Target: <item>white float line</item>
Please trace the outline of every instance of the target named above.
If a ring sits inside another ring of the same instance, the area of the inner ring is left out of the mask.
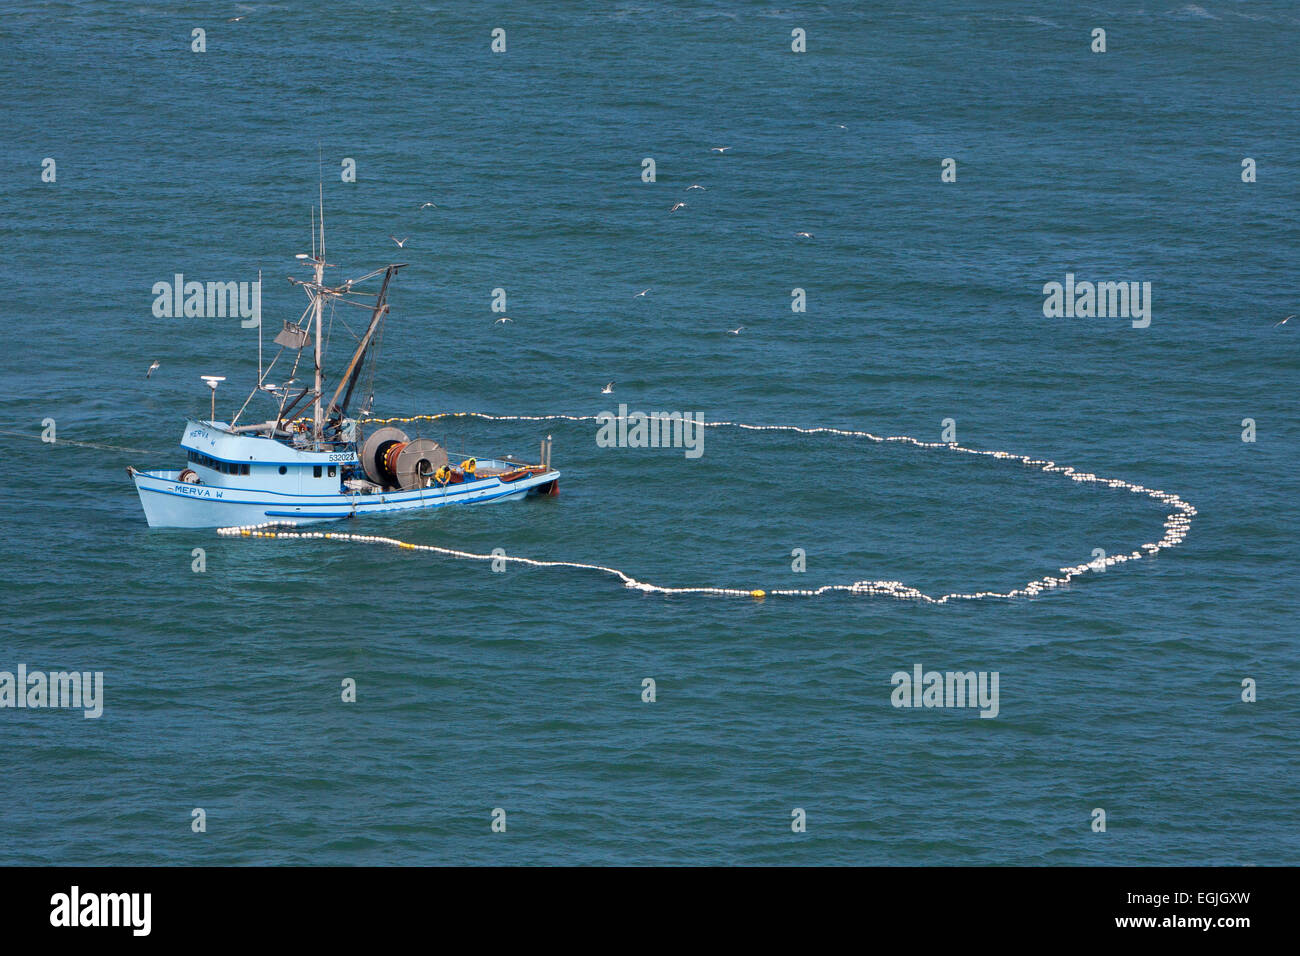
[[[272,530],[283,525],[274,522],[218,529],[218,534],[261,538],[324,539],[387,545],[403,549],[430,552],[460,559],[509,562],[540,568],[568,568],[606,573],[620,580],[626,588],[666,595],[706,595],[752,597],[813,597],[839,591],[940,605],[950,601],[1031,597],[1062,586],[1083,575],[1147,556],[1177,545],[1185,539],[1196,509],[1177,495],[1114,478],[1106,478],[1046,460],[1005,452],[969,448],[956,443],[924,442],[909,436],[877,436],[869,432],[825,427],[807,428],[785,425],[754,425],[732,422],[704,422],[704,427],[731,427],[753,431],[782,431],[810,435],[826,434],[882,442],[905,442],[920,448],[939,449],[1016,461],[1049,473],[1061,474],[1079,482],[1097,483],[1142,494],[1173,508],[1164,521],[1165,535],[1157,542],[1144,543],[1138,550],[1059,569],[1059,574],[1046,576],[1011,591],[952,592],[935,597],[898,581],[859,581],[852,584],[831,584],[812,589],[748,589],[705,587],[671,588],[640,581],[613,567],[566,561],[545,561],[499,554],[482,554],[429,545],[416,544],[389,537],[333,532],[301,532]],[[366,424],[410,423],[456,417],[472,417],[494,421],[598,421],[598,416],[545,415],[541,416],[498,416],[474,411],[395,418],[362,420]]]

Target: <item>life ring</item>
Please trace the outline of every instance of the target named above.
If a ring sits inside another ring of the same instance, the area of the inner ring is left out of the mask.
[[[191,469],[185,468],[179,473],[178,480],[182,483],[198,484],[200,479],[197,473]]]

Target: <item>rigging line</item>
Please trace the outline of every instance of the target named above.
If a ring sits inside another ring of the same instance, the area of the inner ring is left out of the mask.
[[[409,542],[387,537],[328,532],[299,532],[267,530],[281,524],[276,522],[218,529],[218,534],[261,538],[324,539],[384,545],[439,554],[455,558],[485,561],[496,559],[542,568],[562,567],[600,572],[617,578],[628,588],[656,594],[767,597],[813,597],[842,592],[940,605],[950,602],[1031,597],[1069,584],[1076,578],[1120,564],[1153,556],[1184,541],[1198,510],[1179,496],[1122,479],[1108,478],[1051,461],[1002,451],[970,448],[954,442],[925,442],[907,435],[877,436],[869,432],[829,427],[804,427],[788,425],[757,425],[725,421],[703,423],[704,427],[733,428],[751,431],[782,431],[810,435],[826,434],[865,439],[878,443],[901,442],[917,447],[1012,460],[1047,473],[1059,474],[1077,482],[1096,483],[1145,495],[1173,508],[1164,520],[1165,533],[1158,542],[1149,542],[1128,553],[1108,555],[1082,564],[1060,568],[1057,574],[1045,576],[1008,591],[948,592],[935,597],[898,580],[862,580],[847,584],[830,584],[808,589],[721,588],[712,586],[672,588],[641,581],[616,568],[583,562],[542,560],[499,554],[483,554]],[[382,419],[362,419],[361,423],[376,424],[399,422],[435,421],[445,418],[473,417],[494,421],[598,421],[607,416],[542,415],[538,416],[494,415],[476,412],[455,412]]]
[[[359,342],[361,337],[351,328],[341,314],[338,314],[338,321],[355,341]],[[335,317],[335,312],[334,303],[332,300],[331,304],[330,333],[326,339],[326,350],[328,351],[329,344],[332,333],[332,327]]]
[[[386,319],[380,323],[372,342],[371,347],[366,359],[366,365],[361,374],[365,379],[364,392],[361,407],[367,415],[370,411],[369,403],[373,395],[375,374],[377,366],[378,357],[382,344],[383,335],[386,325]]]
[[[232,426],[236,423],[252,400],[258,393],[277,362],[285,350],[285,346],[282,346],[273,359],[266,367],[265,370],[260,372],[256,387],[252,390],[239,410],[231,422]]]
[[[285,405],[288,399],[288,388],[283,388],[276,421],[276,426],[278,426],[283,417]],[[289,381],[295,381],[302,354],[301,347],[296,353]]]
[[[326,331],[326,335],[324,343],[324,350],[327,355],[332,334],[332,328],[336,311],[334,308],[333,303],[331,303],[330,310],[330,317],[328,326]]]
[[[327,293],[332,302],[336,304],[342,304],[362,309],[373,312],[373,304],[368,302],[345,298],[340,295]],[[358,294],[354,292],[353,295]]]
[[[278,360],[282,355],[286,347],[282,346],[280,350],[272,361],[272,362],[267,365],[265,372],[259,381],[259,385],[263,384]]]
[[[65,445],[134,454],[153,455],[163,456],[167,453],[154,450],[149,450],[123,446],[119,446],[60,438],[50,441],[45,441],[41,435],[23,431],[0,428],[0,434],[8,435],[38,440],[50,445]]]

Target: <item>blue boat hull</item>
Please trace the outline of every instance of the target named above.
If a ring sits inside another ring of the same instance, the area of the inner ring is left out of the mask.
[[[243,487],[182,483],[179,471],[132,471],[132,475],[150,527],[203,528],[258,524],[274,521],[294,525],[440,507],[453,504],[477,504],[521,499],[528,496],[553,492],[560,472],[551,470],[506,482],[490,476],[462,483],[408,491],[323,495],[303,495]]]

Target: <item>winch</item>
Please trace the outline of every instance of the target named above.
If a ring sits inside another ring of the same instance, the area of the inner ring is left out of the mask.
[[[367,436],[361,446],[358,457],[368,478],[381,487],[414,490],[430,486],[435,471],[449,462],[447,451],[434,440],[423,438],[411,439],[406,433],[396,427],[382,427]]]

